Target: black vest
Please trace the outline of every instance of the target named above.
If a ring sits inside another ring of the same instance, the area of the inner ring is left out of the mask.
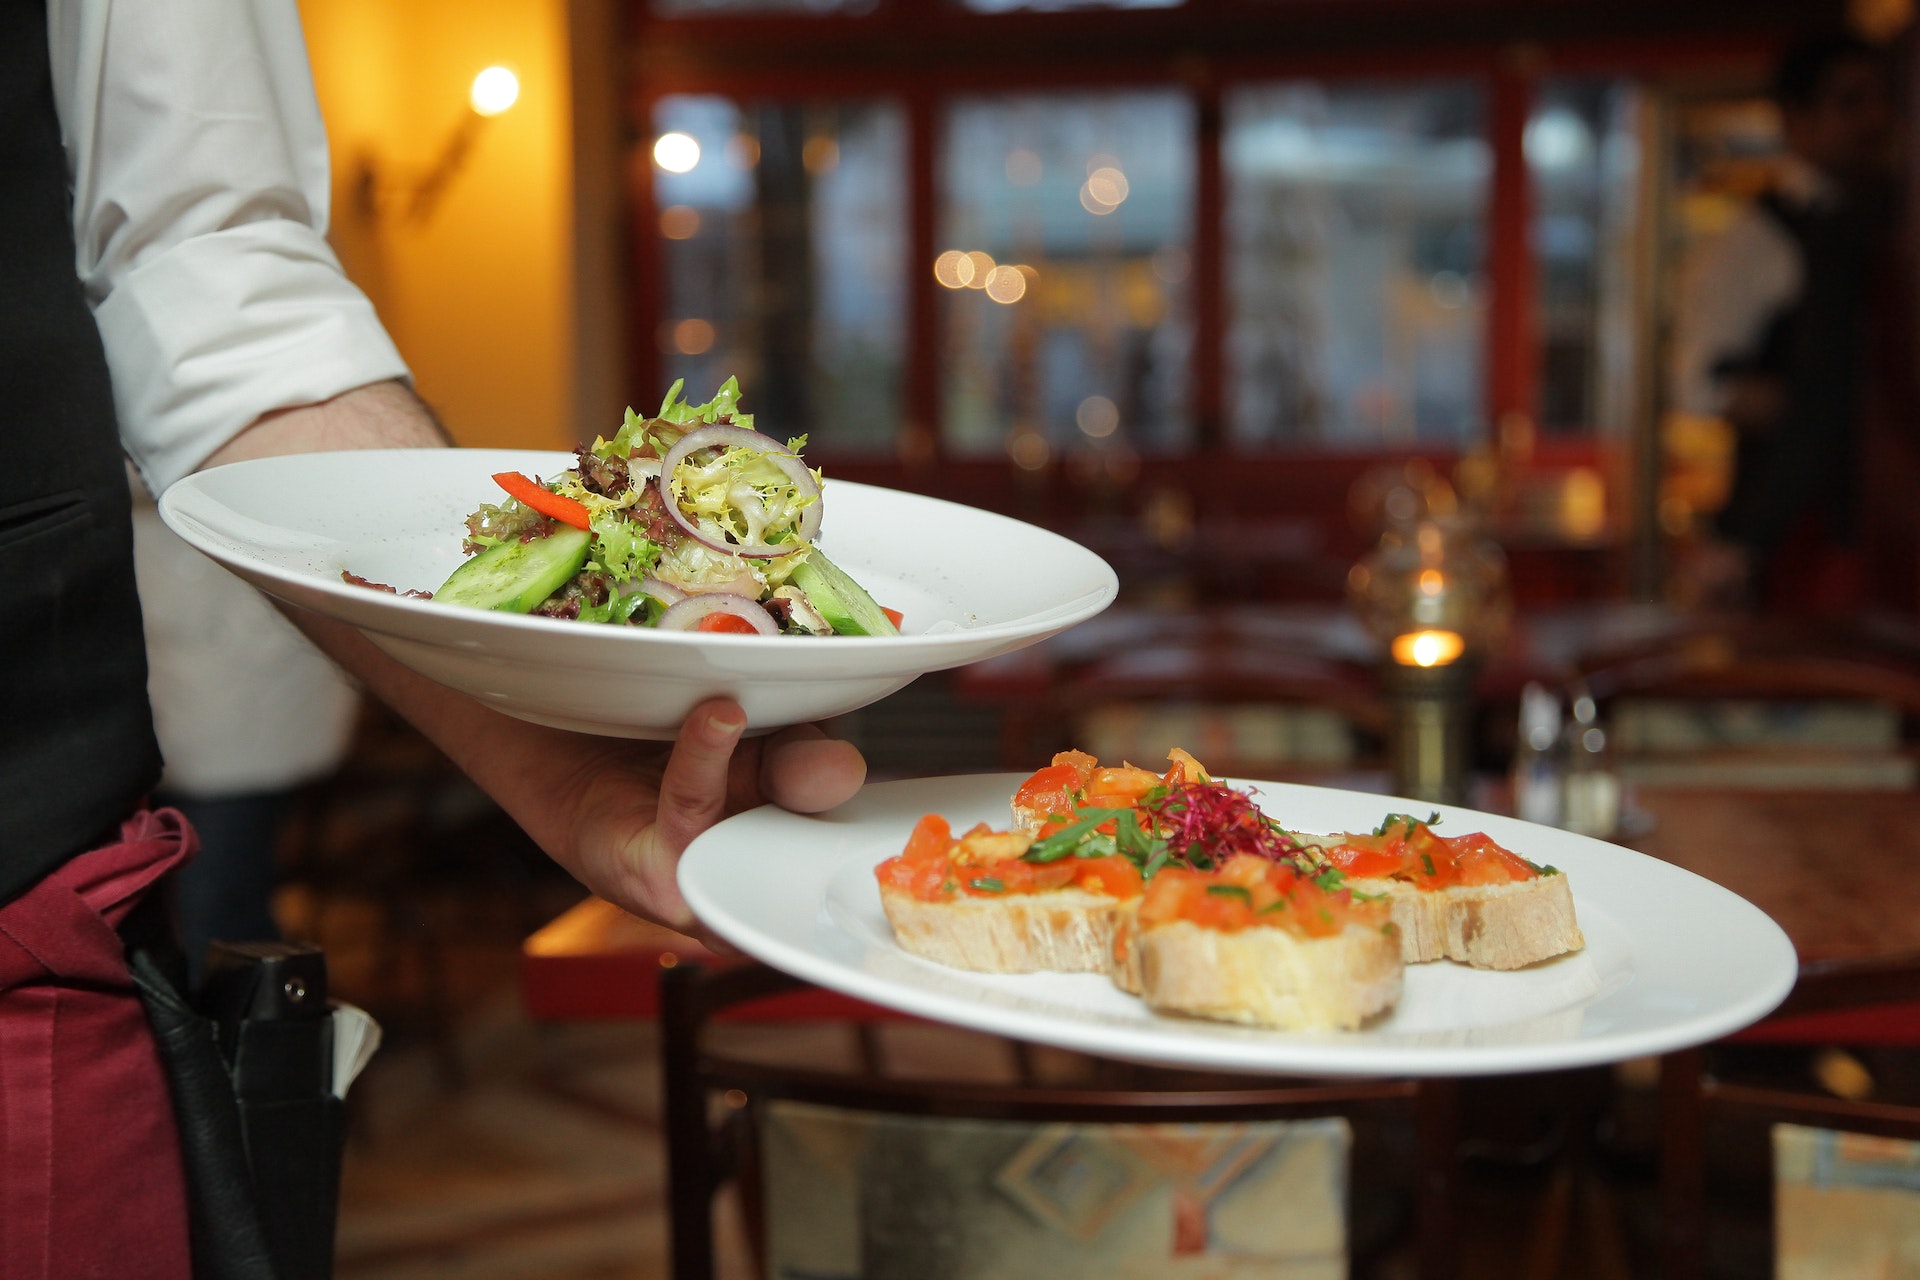
[[[102,345],[76,275],[67,172],[52,98],[45,0],[0,0],[0,904],[7,901],[59,864],[108,837],[158,779],[160,760],[146,699],[146,667],[132,563],[130,502]]]
[[[1792,531],[1795,520],[1803,514],[1819,514],[1829,537],[1844,542],[1853,538],[1859,424],[1867,367],[1865,355],[1873,262],[1886,220],[1882,200],[1858,197],[1833,210],[1800,210],[1769,191],[1758,205],[1792,240],[1800,253],[1803,283],[1799,295],[1769,324],[1758,352],[1751,359],[1723,366],[1723,371],[1745,370],[1778,377],[1786,390],[1783,418],[1774,433],[1742,436],[1738,446],[1733,491],[1718,521],[1724,534],[1764,553]]]

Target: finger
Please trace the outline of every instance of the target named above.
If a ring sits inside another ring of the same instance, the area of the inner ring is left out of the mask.
[[[713,699],[696,706],[684,722],[662,775],[655,831],[663,847],[677,858],[693,838],[721,819],[726,809],[730,761],[747,722],[744,712],[730,699]]]
[[[852,744],[829,738],[813,725],[785,731],[771,739],[762,750],[761,790],[770,801],[796,813],[814,813],[832,809],[853,796],[865,780],[866,760]]]

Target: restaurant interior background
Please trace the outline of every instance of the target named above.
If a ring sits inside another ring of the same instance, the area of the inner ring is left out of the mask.
[[[887,775],[1030,767],[1072,743],[1155,758],[1177,742],[1271,776],[1346,779],[1385,768],[1378,646],[1348,605],[1351,572],[1393,518],[1471,510],[1503,552],[1514,625],[1482,637],[1470,764],[1491,777],[1508,768],[1522,684],[1694,631],[1701,614],[1678,569],[1728,484],[1733,444],[1724,424],[1671,412],[1665,369],[1682,261],[1763,185],[1783,146],[1765,85],[1771,58],[1793,35],[1846,23],[1890,45],[1912,136],[1914,39],[1906,0],[1779,0],[1043,0],[413,0],[301,0],[334,162],[332,238],[458,444],[572,449],[684,379],[696,400],[733,373],[763,426],[809,437],[808,458],[830,477],[885,483],[1004,512],[1069,534],[1115,564],[1123,593],[1106,630],[980,671],[928,678],[842,725]],[[371,1072],[349,1160],[341,1275],[664,1275],[649,1028],[627,1022],[531,1024],[513,996],[521,941],[578,896],[544,872],[403,732],[371,715],[357,757],[307,798],[282,915],[326,940],[343,984],[394,1027],[390,1061]],[[1481,1158],[1471,1192],[1528,1217],[1524,1248],[1466,1241],[1467,1274],[1645,1274],[1653,1145],[1645,1112],[1614,1111],[1603,1174],[1567,1183],[1563,1121],[1475,1130]],[[1862,506],[1874,652],[1891,690],[1911,674],[1919,580],[1909,386],[1878,378]],[[1892,705],[1835,759],[1772,759],[1783,785],[1913,786],[1912,703]],[[1731,1275],[1765,1253],[1771,1181],[1743,1146],[1730,1177],[1755,1210],[1731,1222]],[[891,1051],[908,1069],[1000,1054],[896,1026]],[[1394,1227],[1359,1220],[1350,1239],[1368,1274],[1412,1274]],[[468,83],[489,64],[516,72],[518,102],[484,121],[467,107]],[[1754,762],[1644,761],[1642,778],[1715,778]],[[1886,325],[1876,369],[1910,374],[1919,331]],[[787,1027],[777,1052],[838,1052],[827,1033]]]

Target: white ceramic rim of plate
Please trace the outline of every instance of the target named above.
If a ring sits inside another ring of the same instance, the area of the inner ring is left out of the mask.
[[[771,817],[805,824],[807,818],[766,807],[727,820],[695,840],[682,861],[679,880],[683,895],[701,921],[733,946],[764,963],[825,988],[900,1011],[985,1032],[1116,1058],[1244,1073],[1366,1077],[1449,1077],[1553,1071],[1663,1054],[1720,1038],[1761,1019],[1786,997],[1798,975],[1797,957],[1784,931],[1758,908],[1716,883],[1645,854],[1546,827],[1556,837],[1629,858],[1657,889],[1660,880],[1706,894],[1736,927],[1753,958],[1753,986],[1742,996],[1654,1026],[1534,1043],[1483,1045],[1408,1045],[1369,1041],[1370,1032],[1300,1034],[1272,1031],[1241,1039],[1209,1039],[1202,1024],[1154,1015],[1135,1027],[1079,1020],[941,993],[866,972],[809,948],[771,935],[744,920],[714,892],[708,876],[726,879],[716,854],[729,824]],[[808,921],[825,913],[827,887],[852,861],[873,855],[871,848],[831,855],[783,841],[783,856],[811,861],[793,891],[808,895]],[[1526,826],[1512,819],[1387,796],[1309,788],[1361,801],[1383,811],[1437,808],[1461,829]],[[1025,774],[973,775],[1010,796]],[[867,790],[918,787],[960,779],[921,779],[875,784]],[[1293,785],[1231,779],[1234,785],[1281,789]],[[1182,1026],[1201,1028],[1202,1034],[1180,1035]],[[1581,878],[1572,878],[1578,907]]]
[[[164,523],[191,546],[221,563],[243,562],[248,575],[344,601],[352,606],[444,617],[449,606],[398,594],[390,595],[322,575],[291,570],[258,558],[180,505],[204,494],[205,478],[243,467],[265,468],[301,457],[363,455],[445,455],[444,449],[330,451],[326,454],[286,455],[240,461],[189,475],[163,492],[157,504]],[[1027,637],[1038,631],[1065,629],[1104,610],[1118,596],[1118,577],[1104,559],[1062,534],[994,512],[930,496],[852,481],[830,480],[831,487],[897,495],[922,503],[966,513],[966,517],[1021,527],[1023,535],[1055,541],[1104,569],[1103,586],[1052,608],[1010,621],[941,632],[880,637],[834,636],[835,651],[878,649],[893,652],[947,648],[962,640],[969,644]],[[597,636],[620,636],[653,644],[705,647],[715,644],[748,648],[765,647],[776,653],[794,653],[793,637],[719,632],[678,632],[636,627],[584,627],[564,622],[563,627]],[[475,626],[555,634],[556,619],[472,609],[462,611]],[[464,455],[495,454],[525,466],[550,463],[563,469],[577,460],[574,454],[554,451],[465,448]],[[355,626],[380,628],[371,622],[355,621]]]

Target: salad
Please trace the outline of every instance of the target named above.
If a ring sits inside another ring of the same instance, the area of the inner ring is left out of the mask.
[[[738,411],[739,387],[730,377],[707,404],[691,405],[680,399],[683,382],[674,383],[657,415],[644,419],[629,408],[616,435],[579,448],[577,467],[544,479],[506,471],[494,477],[508,495],[504,502],[483,504],[466,520],[468,558],[431,597],[436,602],[603,624],[768,635],[898,635],[898,621],[815,545],[822,519],[822,480],[800,457],[805,436],[781,442],[754,431],[752,415]]]

